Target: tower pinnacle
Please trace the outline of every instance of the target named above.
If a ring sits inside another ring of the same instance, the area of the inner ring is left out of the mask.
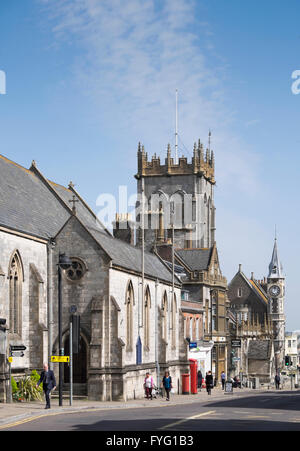
[[[269,273],[268,278],[277,279],[283,278],[283,269],[279,258],[277,246],[277,237],[275,236],[272,258],[269,267]]]

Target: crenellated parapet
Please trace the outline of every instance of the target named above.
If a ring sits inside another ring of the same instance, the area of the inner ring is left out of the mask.
[[[136,176],[137,180],[141,177],[153,176],[194,175],[201,177],[205,177],[210,183],[215,184],[215,167],[214,152],[207,148],[204,156],[203,144],[199,141],[194,144],[193,156],[190,163],[187,158],[183,156],[178,158],[178,163],[175,163],[171,155],[171,147],[168,143],[167,156],[164,162],[161,162],[160,157],[157,157],[155,153],[148,162],[148,155],[145,151],[144,147],[139,142],[137,155],[138,157],[138,172]]]

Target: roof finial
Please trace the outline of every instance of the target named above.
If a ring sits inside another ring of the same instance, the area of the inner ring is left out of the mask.
[[[78,198],[77,200],[75,195],[74,194],[72,200],[69,200],[69,203],[73,203],[72,210],[72,214],[75,215],[76,215],[76,202],[79,202]]]
[[[211,138],[212,134],[210,128],[209,130],[208,145],[209,152],[211,149]]]
[[[168,143],[167,150],[167,155],[169,159],[171,156],[171,147],[170,143]]]

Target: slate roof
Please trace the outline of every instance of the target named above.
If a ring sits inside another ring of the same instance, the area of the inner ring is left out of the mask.
[[[269,360],[271,356],[272,344],[270,340],[251,340],[249,343],[248,355],[248,359],[257,360]]]
[[[95,227],[87,227],[88,230],[99,244],[112,259],[112,264],[130,270],[141,273],[142,263],[142,254],[141,249],[130,245],[123,241],[109,236],[102,233]],[[157,255],[145,251],[144,258],[145,275],[172,283],[172,273],[160,259]],[[175,283],[180,283],[180,281],[175,277]]]
[[[207,270],[208,268],[211,256],[212,248],[208,249],[177,249],[175,252],[178,256],[188,267],[191,271],[200,270]]]
[[[55,235],[58,229],[66,222],[70,215],[39,178],[31,171],[22,167],[0,155],[0,225],[38,237],[47,239]]]
[[[268,303],[268,300],[267,295],[264,290],[262,286],[258,284],[258,282],[254,280],[250,279],[249,280],[250,283],[254,289],[265,302]]]
[[[70,217],[72,206],[69,202],[72,198],[74,194],[71,190],[46,179],[33,169],[27,169],[11,161],[0,155],[0,225],[41,238],[48,239],[54,237]],[[96,226],[96,216],[88,210],[82,201],[76,203],[77,215],[84,225],[92,226]],[[98,227],[103,233],[107,233],[102,225],[98,222]]]
[[[142,254],[141,250],[113,237],[97,219],[94,214],[75,191],[45,179],[36,168],[27,169],[15,163],[0,155],[0,225],[33,236],[45,239],[54,238],[64,226],[72,213],[72,206],[69,202],[74,195],[80,201],[76,203],[76,216],[111,258],[113,264],[129,270],[141,273],[141,266]],[[172,279],[172,274],[156,254],[145,252],[145,274],[171,283]],[[178,279],[174,279],[179,283]]]
[[[235,304],[244,304],[245,300],[243,296],[240,298],[235,295],[237,294],[234,294],[232,299],[231,292],[231,288],[234,283],[235,283],[237,278],[241,278],[248,285],[252,292],[261,303],[262,301],[262,303],[265,308],[268,304],[268,298],[266,293],[262,285],[256,280],[248,279],[246,275],[241,271],[238,271],[229,284],[229,293],[230,301],[234,303]]]

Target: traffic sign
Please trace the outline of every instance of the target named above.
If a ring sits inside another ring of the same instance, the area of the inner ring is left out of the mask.
[[[24,352],[22,351],[12,351],[11,353],[11,357],[24,357]]]
[[[70,361],[70,357],[68,356],[51,356],[51,362],[56,363],[69,363]]]
[[[22,345],[10,345],[10,349],[11,353],[13,351],[24,351],[26,350],[26,346]]]

